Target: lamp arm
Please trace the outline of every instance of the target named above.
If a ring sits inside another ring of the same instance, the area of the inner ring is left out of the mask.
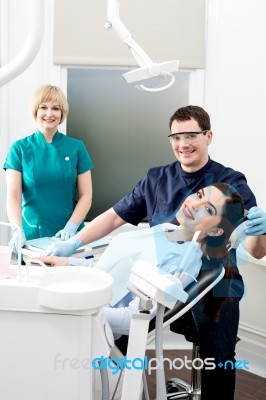
[[[124,73],[123,76],[127,83],[130,83],[145,79],[157,77],[163,77],[167,84],[154,88],[150,88],[142,84],[135,86],[139,89],[152,92],[157,92],[169,88],[175,82],[175,78],[172,72],[177,72],[180,63],[177,60],[159,63],[154,63],[151,59],[132,37],[130,33],[121,20],[119,14],[120,4],[120,0],[108,0],[107,13],[108,22],[104,25],[106,29],[114,29],[115,32],[125,45],[127,44],[133,56],[140,67],[140,68]]]
[[[132,37],[130,33],[124,24],[121,20],[119,12],[120,10],[120,0],[108,0],[107,13],[108,22],[104,26],[108,29],[113,29],[123,43],[127,44],[133,56],[137,62],[141,66],[147,66],[152,64],[152,61],[146,53],[136,42]]]
[[[40,48],[43,36],[44,30],[44,18],[45,14],[44,9],[44,0],[31,0],[32,5],[31,8],[31,17],[30,26],[26,40],[21,50],[17,56],[11,61],[0,69],[0,86],[3,86],[26,70],[26,69],[32,62],[36,56]]]

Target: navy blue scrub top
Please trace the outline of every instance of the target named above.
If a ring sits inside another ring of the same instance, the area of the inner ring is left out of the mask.
[[[116,213],[125,221],[131,224],[136,225],[147,217],[150,226],[173,220],[177,211],[180,207],[187,196],[198,191],[200,189],[217,182],[225,182],[234,187],[244,199],[245,207],[247,210],[256,205],[256,199],[253,193],[247,184],[245,174],[241,173],[209,159],[206,165],[198,171],[191,173],[183,171],[179,162],[175,162],[169,165],[151,168],[143,179],[139,181],[133,190],[113,206]]]
[[[138,182],[132,192],[127,195],[114,205],[114,210],[122,219],[131,224],[136,225],[148,216],[149,226],[171,221],[175,219],[175,215],[187,196],[198,191],[200,189],[217,182],[225,182],[234,187],[244,199],[244,206],[247,210],[256,205],[256,199],[253,193],[247,184],[246,176],[241,173],[209,159],[206,165],[198,171],[192,173],[188,173],[183,171],[179,162],[175,162],[169,165],[152,168],[149,170],[145,178]],[[219,293],[216,293],[217,287],[213,293],[213,296],[223,297],[234,297],[241,298],[244,290],[242,278],[238,271],[236,253],[235,249],[230,250],[230,265],[235,267],[236,274],[234,279],[229,280],[224,278],[219,283]],[[202,259],[202,268],[210,269],[215,268],[216,264],[219,260],[208,259],[204,256]]]

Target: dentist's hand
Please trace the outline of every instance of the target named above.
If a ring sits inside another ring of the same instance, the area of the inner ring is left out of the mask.
[[[10,241],[9,242],[9,247],[11,247],[13,253],[17,256],[18,254],[18,243],[19,231],[17,228],[13,228],[12,231],[12,237]],[[25,246],[26,240],[25,234],[22,228],[21,230],[21,247]]]
[[[266,233],[266,213],[260,208],[256,207],[252,207],[248,212],[247,216],[248,220],[246,224],[248,228],[245,230],[245,234],[249,236],[257,236],[262,235]]]
[[[60,238],[62,241],[66,241],[67,240],[75,235],[79,225],[70,220],[66,223],[66,224],[64,228],[56,233],[55,236],[56,238]]]
[[[66,257],[70,256],[74,253],[75,253],[77,249],[83,245],[83,242],[76,236],[74,236],[69,239],[65,241],[60,242],[60,241],[54,243],[46,248],[46,250],[40,255],[43,256],[62,256]]]

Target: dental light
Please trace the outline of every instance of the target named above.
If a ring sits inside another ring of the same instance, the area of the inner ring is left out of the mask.
[[[159,87],[150,88],[142,84],[135,86],[140,89],[151,92],[162,91],[172,86],[175,81],[175,77],[172,73],[178,71],[179,63],[177,60],[159,63],[154,63],[144,51],[133,39],[130,33],[122,22],[119,15],[119,6],[120,0],[108,0],[107,17],[108,21],[105,25],[105,29],[113,29],[122,41],[123,43],[127,44],[132,54],[140,67],[138,68],[123,74],[123,76],[127,83],[131,83],[142,80],[158,77],[163,78],[165,84]]]

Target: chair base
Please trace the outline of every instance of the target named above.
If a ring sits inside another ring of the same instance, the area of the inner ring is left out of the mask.
[[[173,379],[168,380],[166,384],[167,394],[167,399],[170,400],[180,399],[195,400],[200,400],[201,398],[201,392],[200,388],[194,389],[188,384],[184,381],[180,379],[176,378],[171,378]]]

